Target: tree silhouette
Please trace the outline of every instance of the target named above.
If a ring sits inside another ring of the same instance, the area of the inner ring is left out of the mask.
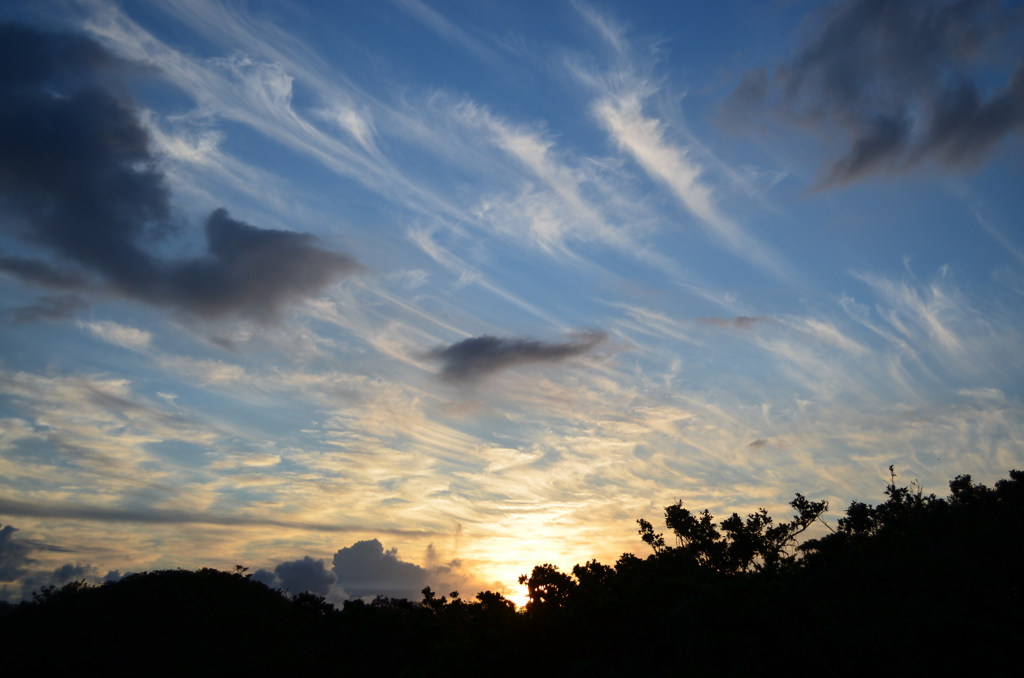
[[[665,524],[676,534],[676,547],[666,546],[664,535],[655,532],[650,522],[638,518],[639,533],[643,541],[652,547],[656,555],[664,554],[690,560],[693,564],[722,572],[774,572],[793,565],[797,555],[793,549],[798,537],[829,508],[827,501],[811,502],[798,492],[790,505],[798,511],[791,521],[776,524],[763,507],[743,520],[736,512],[719,524],[721,532],[715,527],[714,518],[707,509],[695,514],[678,502],[665,508]]]
[[[98,586],[82,581],[39,589],[31,601],[1,609],[0,634],[8,651],[5,675],[131,675],[155,671],[172,674],[343,675],[374,673],[402,676],[513,676],[523,672],[567,676],[670,675],[769,675],[792,672],[844,676],[881,675],[1014,675],[1024,662],[1020,640],[1024,630],[1024,473],[1015,471],[989,488],[962,474],[950,482],[948,498],[925,493],[916,482],[902,488],[892,468],[884,499],[878,506],[854,500],[825,536],[796,544],[813,521],[821,519],[828,505],[795,495],[792,520],[775,522],[764,509],[716,521],[709,511],[691,511],[678,502],[665,508],[666,525],[674,537],[673,546],[644,519],[638,520],[642,542],[654,550],[646,559],[626,552],[611,566],[592,560],[564,572],[552,564],[539,565],[521,579],[531,599],[522,611],[498,592],[484,591],[464,600],[456,590],[440,597],[427,586],[420,602],[383,597],[348,600],[340,610],[312,592],[290,597],[253,580],[239,564],[232,572],[172,570],[140,573]]]

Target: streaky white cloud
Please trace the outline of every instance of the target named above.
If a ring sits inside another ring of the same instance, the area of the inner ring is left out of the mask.
[[[466,50],[483,59],[492,59],[496,56],[492,50],[451,21],[435,10],[419,0],[391,0],[392,3],[414,18],[449,43]]]
[[[237,388],[244,387],[258,390],[263,380],[248,372],[243,366],[220,360],[204,359],[164,354],[157,357],[157,362],[162,368],[187,378],[192,382],[204,386],[216,386]]]
[[[1008,236],[989,219],[982,215],[979,210],[975,210],[974,215],[979,225],[1000,244],[1003,248],[1014,256],[1020,263],[1024,263],[1024,250]]]
[[[149,133],[155,148],[162,156],[162,165],[178,197],[209,211],[224,204],[223,190],[228,189],[253,200],[263,208],[269,207],[279,216],[275,219],[269,210],[264,209],[248,218],[265,226],[270,223],[280,229],[288,229],[297,218],[304,222],[315,221],[304,204],[302,191],[284,178],[266,170],[245,162],[223,150],[225,135],[202,120],[172,121],[146,109],[141,116],[142,122]]]
[[[959,300],[952,296],[941,285],[933,284],[921,291],[915,289],[905,282],[886,279],[872,274],[856,272],[852,274],[870,286],[886,301],[893,305],[888,318],[891,324],[905,336],[913,333],[910,323],[915,325],[946,352],[956,355],[964,352],[964,343],[953,324],[968,311]]]
[[[80,322],[79,325],[104,341],[133,350],[141,350],[149,347],[153,336],[150,332],[127,326],[111,321],[96,321],[94,322]]]
[[[414,269],[412,270],[397,271],[387,275],[389,279],[399,282],[407,290],[411,291],[423,286],[430,279],[430,273],[421,269]]]
[[[593,29],[620,55],[625,55],[629,47],[624,37],[626,29],[607,16],[597,11],[590,5],[580,0],[570,0],[570,4]]]
[[[461,276],[468,276],[468,280],[484,288],[518,307],[531,313],[536,316],[561,329],[567,329],[564,323],[513,293],[490,281],[481,273],[462,259],[435,241],[430,231],[420,228],[410,228],[407,233],[409,239],[419,246],[425,253],[438,263]]]
[[[229,469],[264,468],[276,466],[281,463],[281,454],[257,453],[245,455],[222,455],[207,467],[210,471],[217,471]],[[288,481],[277,478],[265,478],[276,483]],[[233,476],[234,481],[238,476]]]
[[[34,437],[43,442],[45,452],[33,455],[15,455],[3,457],[6,493],[10,497],[65,497],[69,494],[90,496],[101,501],[113,501],[132,488],[149,488],[158,492],[166,492],[168,479],[177,473],[154,465],[155,457],[146,447],[169,440],[205,447],[216,443],[221,435],[196,419],[166,410],[134,392],[129,380],[96,375],[35,374],[0,370],[0,385],[5,393],[16,401],[24,419],[31,427],[18,427],[10,441]],[[30,479],[34,481],[27,487],[23,481]]]
[[[971,389],[963,388],[957,391],[958,394],[984,401],[987,400],[993,400],[1000,401],[1005,400],[1005,395],[1000,389],[992,388],[975,388]]]
[[[16,442],[33,438],[43,438],[42,434],[36,432],[32,426],[28,422],[23,419],[15,417],[5,417],[0,419],[0,451],[4,451],[12,449]]]
[[[366,149],[371,151],[375,150],[374,145],[374,137],[375,133],[370,116],[366,114],[360,115],[352,107],[336,105],[333,110],[323,112],[324,117],[332,119],[344,130],[348,133]]]
[[[443,198],[420,187],[383,156],[347,133],[341,138],[314,124],[292,105],[293,82],[298,75],[315,88],[330,110],[342,105],[335,103],[357,94],[377,107],[381,107],[352,86],[341,88],[346,78],[334,70],[329,77],[306,64],[317,61],[303,52],[292,37],[261,22],[244,21],[213,3],[195,2],[167,6],[168,11],[189,9],[180,16],[201,33],[214,33],[219,42],[226,36],[247,50],[230,56],[199,60],[165,45],[115,6],[97,1],[84,28],[119,56],[158,68],[162,75],[194,98],[203,114],[239,122],[292,149],[412,210],[458,216],[460,211]],[[292,48],[287,52],[270,46],[258,31],[271,31],[280,44]],[[224,23],[212,22],[211,18],[224,17]],[[359,128],[372,128],[364,119]],[[263,59],[251,57],[250,52],[263,55]],[[360,115],[353,107],[350,115]]]
[[[831,322],[810,318],[805,318],[795,323],[794,327],[799,330],[852,354],[862,356],[870,351],[863,345],[845,335]]]
[[[655,68],[650,57],[636,59],[634,49],[624,37],[625,30],[610,18],[587,4],[577,0],[572,3],[583,18],[614,50],[613,65],[603,71],[576,59],[568,59],[565,65],[575,79],[598,94],[591,106],[591,113],[613,140],[619,150],[628,154],[652,180],[668,189],[677,202],[693,217],[700,228],[715,242],[754,265],[782,279],[792,281],[797,275],[771,247],[757,238],[721,211],[715,192],[707,179],[708,165],[700,156],[707,157],[734,184],[742,185],[745,193],[752,192],[742,173],[715,158],[694,140],[684,143],[679,133],[673,141],[670,127],[662,120],[645,113],[644,103],[660,91],[656,79],[648,75]]]
[[[977,375],[996,371],[1019,369],[1024,362],[1018,349],[1024,342],[1021,326],[1013,321],[1011,308],[995,294],[986,298],[976,298],[960,287],[955,276],[947,270],[927,284],[915,284],[906,279],[890,278],[872,273],[852,272],[853,276],[866,284],[878,297],[877,314],[885,328],[881,331],[893,341],[909,347],[908,353],[918,362],[937,372],[952,371],[961,375]]]
[[[512,124],[471,103],[440,111],[406,105],[388,106],[366,94],[280,29],[243,12],[229,12],[217,3],[194,1],[161,5],[165,10],[216,42],[241,50],[228,57],[196,59],[173,49],[156,39],[114,6],[98,2],[86,28],[120,54],[145,63],[159,63],[163,75],[192,95],[198,104],[194,120],[225,118],[239,122],[370,188],[387,199],[452,228],[476,223],[506,233],[508,241],[521,245],[519,224],[527,224],[527,241],[577,268],[596,269],[594,262],[569,249],[567,241],[598,242],[636,257],[676,277],[690,278],[654,245],[636,237],[656,228],[656,219],[637,196],[622,190],[630,181],[616,180],[605,159],[584,157],[574,164],[564,163],[549,141],[532,129]],[[470,200],[467,207],[458,206],[465,194],[456,199],[409,179],[369,141],[368,134],[382,134],[419,143],[465,171],[490,175],[493,168],[508,165],[473,147],[481,129],[503,152],[540,185],[540,191],[517,185],[518,197],[509,201],[500,195]],[[272,204],[280,215],[297,209],[294,188],[221,152],[214,133],[170,135],[154,123],[158,138],[179,161],[191,163],[201,170],[190,189],[201,196],[207,189],[201,172],[211,173],[253,199]],[[295,81],[311,88],[326,104],[305,114],[291,102]],[[347,130],[340,137],[314,122],[327,116]],[[583,194],[605,197],[596,202]]]
[[[318,112],[324,117],[331,119],[348,132],[368,150],[375,150],[373,117],[374,99],[343,73],[331,67],[321,56],[310,50],[306,42],[284,30],[273,21],[215,0],[183,0],[177,1],[153,0],[163,11],[185,23],[192,29],[216,43],[230,45],[232,49],[259,55],[268,62],[282,65],[286,71],[309,83],[320,93],[327,105]]]
[[[628,152],[650,177],[665,185],[688,211],[695,217],[699,225],[714,239],[750,262],[782,278],[788,279],[794,276],[766,244],[762,243],[720,212],[717,206],[710,186],[700,180],[705,167],[691,155],[688,149],[665,138],[665,128],[662,122],[643,113],[643,101],[651,86],[639,84],[631,90],[621,93],[608,93],[596,101],[593,107],[594,113],[605,127],[620,149]]]
[[[609,271],[581,252],[584,246],[598,244],[679,278],[693,278],[692,273],[684,272],[678,263],[662,253],[651,240],[663,227],[662,220],[636,189],[635,178],[623,171],[620,160],[575,153],[572,149],[558,146],[555,139],[546,134],[543,124],[528,125],[512,121],[471,100],[434,96],[445,118],[459,121],[468,139],[483,142],[482,146],[500,149],[504,157],[487,156],[475,160],[481,173],[493,173],[495,167],[509,166],[501,176],[502,186],[486,191],[478,201],[467,209],[479,227],[520,247],[525,244],[534,246],[563,265],[597,276],[610,276]]]
[[[518,161],[543,183],[570,208],[573,218],[564,221],[556,218],[535,219],[531,231],[535,241],[545,250],[564,249],[564,241],[569,234],[588,239],[593,238],[612,245],[625,246],[628,240],[608,224],[597,208],[587,202],[581,195],[582,172],[574,171],[554,158],[552,152],[553,142],[544,138],[536,132],[520,126],[515,126],[495,116],[486,109],[469,102],[464,102],[455,109],[466,124],[486,128],[494,143]],[[569,228],[576,232],[568,233]]]
[[[618,321],[617,327],[638,331],[645,334],[659,335],[694,344],[703,344],[687,331],[684,323],[672,318],[661,312],[641,306],[617,302],[611,302],[608,306],[623,309],[633,322]]]

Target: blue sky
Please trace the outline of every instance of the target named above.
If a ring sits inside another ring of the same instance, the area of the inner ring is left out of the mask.
[[[768,508],[781,517],[794,491],[831,501],[835,513],[853,499],[878,501],[892,463],[902,479],[939,493],[960,472],[991,483],[1024,459],[1024,231],[1024,72],[1021,4],[919,2],[523,3],[398,1],[324,3],[94,2],[4,4],[7,56],[0,231],[0,508],[3,596],[14,600],[41,584],[155,568],[248,565],[270,584],[345,596],[413,592],[421,585],[500,589],[521,601],[516,576],[545,561],[564,566],[641,550],[633,521],[677,500],[718,513]]]

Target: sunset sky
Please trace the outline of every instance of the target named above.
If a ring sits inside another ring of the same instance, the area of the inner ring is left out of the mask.
[[[0,519],[0,598],[17,601],[42,585],[156,569],[247,566],[271,586],[317,592],[334,602],[378,593],[416,597],[425,584],[451,591],[499,590],[523,602],[516,578],[540,563],[613,562],[624,550],[646,555],[635,524],[674,502],[719,514],[763,508],[784,520],[793,491],[831,502],[833,522],[852,499],[879,502],[893,464],[900,480],[940,494],[958,473],[989,484],[1024,465],[1024,14],[1021,2],[730,0],[719,2],[500,2],[496,0],[350,0],[342,2],[11,2],[0,5]]]

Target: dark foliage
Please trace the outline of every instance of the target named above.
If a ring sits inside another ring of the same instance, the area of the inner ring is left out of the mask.
[[[744,519],[735,514],[718,523],[708,511],[693,513],[679,504],[665,508],[666,523],[676,538],[671,547],[647,520],[639,520],[641,537],[655,552],[644,560],[626,553],[612,566],[591,561],[565,572],[544,563],[519,580],[528,587],[530,602],[522,612],[498,593],[484,592],[466,601],[456,591],[440,596],[427,587],[420,602],[382,597],[347,601],[340,610],[311,592],[289,597],[247,577],[242,567],[231,573],[207,569],[148,572],[96,587],[79,581],[38,591],[34,601],[0,609],[0,635],[9,649],[8,675],[115,675],[164,673],[179,675],[329,675],[468,676],[557,675],[564,676],[821,674],[826,676],[1007,675],[1020,673],[1024,621],[1024,472],[1014,471],[990,489],[962,475],[951,482],[949,498],[925,495],[919,486],[897,487],[894,474],[881,505],[853,502],[828,535],[796,545],[796,538],[825,513],[828,505],[795,495],[793,521],[775,523],[763,508]]]

